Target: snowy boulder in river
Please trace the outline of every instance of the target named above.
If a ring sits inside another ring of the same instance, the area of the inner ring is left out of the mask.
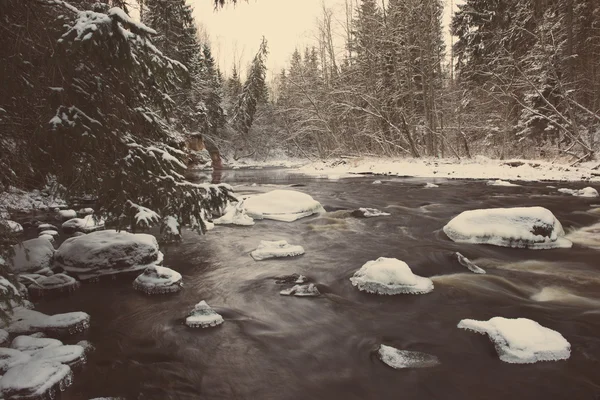
[[[4,373],[8,370],[13,367],[30,361],[31,357],[30,355],[19,350],[11,348],[0,348],[0,374]]]
[[[217,313],[203,300],[197,304],[195,306],[186,319],[186,325],[189,327],[196,328],[200,327],[202,328],[213,327],[222,324],[224,321],[223,317]]]
[[[310,283],[308,284],[298,284],[289,289],[285,289],[280,291],[280,295],[288,296],[307,297],[315,297],[321,295],[318,289],[314,283]]]
[[[181,274],[169,268],[158,266],[149,266],[142,274],[137,277],[133,283],[133,288],[148,294],[161,294],[172,293],[180,291],[183,285]]]
[[[70,293],[76,290],[80,287],[80,283],[72,277],[62,273],[58,273],[47,277],[41,277],[35,280],[35,283],[32,282],[28,287],[29,293],[35,296],[41,296],[57,294]]]
[[[231,205],[226,208],[225,213],[221,217],[214,220],[214,225],[229,225],[250,226],[254,225],[254,219],[247,215],[243,207],[243,202],[241,202],[236,205]]]
[[[46,230],[54,231],[58,231],[58,229],[55,225],[47,223],[43,223],[39,225],[38,224],[37,229],[39,234],[42,234],[43,231],[48,231]]]
[[[497,186],[512,187],[516,187],[521,185],[511,183],[511,182],[506,181],[502,180],[491,180],[486,183],[489,186]]]
[[[540,361],[554,361],[568,359],[570,355],[570,344],[560,333],[542,326],[535,321],[525,318],[510,319],[501,317],[495,317],[487,321],[480,321],[469,319],[461,320],[457,327],[487,335],[494,344],[500,359],[505,362],[522,364],[533,363]]]
[[[73,312],[61,314],[49,315],[22,307],[16,307],[7,326],[2,326],[6,331],[14,335],[25,334],[29,334],[41,331],[50,335],[64,336],[82,332],[89,328],[90,320],[89,314],[82,312]],[[5,324],[2,320],[0,324]]]
[[[67,239],[55,253],[54,265],[62,268],[70,274],[76,276],[80,279],[85,280],[101,276],[128,272],[145,270],[147,267],[162,263],[163,255],[159,250],[157,241],[154,236],[147,234],[134,234],[123,231],[108,230],[94,232],[83,236]]]
[[[594,188],[590,187],[587,187],[582,189],[578,190],[563,188],[558,189],[559,192],[579,197],[587,197],[591,198],[595,197],[599,197],[598,191]]]
[[[29,399],[33,400],[44,399],[55,399],[60,391],[63,391],[72,384],[72,373],[70,367],[59,362],[46,360],[38,360],[18,365],[8,370],[4,376],[0,379],[0,394],[2,398],[9,399]]]
[[[10,220],[4,220],[6,221],[2,221],[8,228],[13,234],[22,234],[23,232],[23,226],[20,224],[14,221]]]
[[[43,349],[62,346],[63,344],[60,340],[49,338],[39,338],[25,335],[21,335],[12,340],[11,347],[13,349],[15,349],[27,354],[31,355]]]
[[[60,221],[65,221],[77,217],[77,212],[74,210],[70,209],[68,210],[60,210],[57,212],[56,219]]]
[[[350,279],[352,285],[356,286],[359,290],[375,294],[387,295],[406,294],[423,294],[431,292],[434,287],[433,283],[430,279],[413,274],[409,266],[404,262],[394,258],[381,257],[376,260],[365,263]]]
[[[313,199],[310,195],[300,192],[289,190],[273,190],[273,191],[258,195],[252,196],[244,200],[243,206],[249,216],[255,219],[270,219],[280,221],[289,222],[318,213],[326,212],[319,202]]]
[[[83,347],[78,345],[62,345],[55,347],[49,347],[35,352],[31,357],[32,361],[39,360],[43,360],[57,362],[68,365],[72,368],[76,368],[86,363],[87,358]]]
[[[92,214],[86,216],[83,218],[76,218],[70,219],[62,224],[62,231],[68,234],[73,233],[77,231],[87,233],[95,231],[104,229],[105,222],[102,219],[96,220]]]
[[[464,211],[442,228],[445,233],[451,240],[457,242],[479,244],[488,244],[507,247],[539,249],[564,248],[570,248],[573,244],[564,237],[565,233],[562,226],[550,210],[542,207],[519,207],[515,208],[498,208]]]
[[[51,274],[50,267],[55,251],[51,242],[44,238],[34,238],[36,239],[27,240],[17,245],[13,246],[14,254],[8,258],[8,265],[14,272],[21,273],[35,273],[44,275]]]
[[[432,367],[440,364],[439,359],[435,356],[424,353],[414,351],[400,350],[393,347],[381,344],[378,350],[378,355],[382,362],[395,369],[416,368],[423,368]]]
[[[257,249],[250,253],[253,259],[257,261],[263,260],[271,258],[288,257],[301,255],[305,252],[303,247],[299,245],[290,245],[286,240],[280,240],[278,241],[261,241]]]

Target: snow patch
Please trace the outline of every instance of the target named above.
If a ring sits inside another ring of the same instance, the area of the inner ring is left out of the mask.
[[[47,398],[54,399],[59,391],[63,391],[72,384],[72,373],[70,367],[61,363],[47,360],[36,360],[24,364],[18,365],[8,370],[4,376],[0,379],[0,393],[4,399],[43,399]]]
[[[353,285],[362,291],[375,294],[387,295],[406,294],[423,294],[431,292],[434,287],[433,283],[430,279],[413,274],[409,266],[403,261],[393,258],[380,257],[376,260],[365,263],[350,279]]]
[[[439,359],[435,356],[424,353],[413,351],[400,350],[393,347],[381,344],[378,350],[379,359],[387,365],[395,369],[416,368],[423,368],[432,367],[440,364]]]
[[[429,182],[427,183],[426,183],[424,187],[427,188],[438,188],[439,186],[439,185]]]
[[[252,196],[244,200],[244,208],[249,216],[255,219],[271,219],[285,222],[289,222],[318,213],[324,213],[325,211],[319,202],[313,199],[310,195],[300,192],[289,190],[273,190],[273,191],[258,195]]]
[[[42,331],[51,335],[63,336],[83,332],[89,328],[90,316],[83,312],[73,312],[61,314],[49,315],[22,307],[16,307],[10,321],[8,326],[3,328],[11,334],[27,334]]]
[[[148,294],[161,294],[172,293],[180,291],[183,285],[181,274],[169,268],[158,266],[152,266],[147,268],[144,272],[135,279],[133,283],[133,288]]]
[[[246,213],[243,206],[243,200],[235,205],[230,205],[226,208],[223,216],[214,220],[214,225],[229,225],[250,226],[254,225],[254,220],[249,216]]]
[[[579,197],[586,197],[588,198],[599,197],[598,191],[594,188],[590,187],[587,187],[579,190],[564,188],[559,188],[558,191],[559,192]]]
[[[38,338],[30,336],[25,335],[21,335],[12,340],[11,348],[15,349],[27,354],[31,355],[43,349],[62,346],[63,344],[60,340],[49,338]]]
[[[86,233],[104,229],[105,225],[104,219],[96,219],[91,213],[83,218],[73,218],[68,220],[62,224],[62,228],[63,232],[68,233],[72,233],[78,231]]]
[[[511,183],[507,181],[501,180],[491,180],[486,183],[489,186],[494,186],[513,187],[517,187],[522,185],[520,185]]]
[[[351,213],[353,216],[358,217],[368,218],[382,216],[389,216],[392,214],[384,212],[374,208],[360,208]]]
[[[35,280],[28,288],[30,293],[35,296],[42,296],[60,293],[70,293],[76,290],[80,287],[80,283],[72,277],[62,273],[58,273],[47,277],[43,276]]]
[[[9,257],[7,261],[8,265],[14,272],[21,273],[35,273],[44,275],[51,274],[50,265],[55,252],[53,245],[46,238],[37,238],[28,240],[13,246],[14,254]]]
[[[286,240],[279,240],[277,241],[261,241],[257,249],[250,253],[253,259],[257,261],[263,260],[271,258],[286,257],[296,256],[304,254],[304,247],[297,245],[290,245]]]
[[[186,325],[189,327],[196,328],[200,327],[202,328],[213,327],[222,324],[224,321],[223,317],[217,313],[203,300],[197,304],[186,319]]]

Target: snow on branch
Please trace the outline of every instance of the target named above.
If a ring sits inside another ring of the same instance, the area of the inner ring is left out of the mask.
[[[127,200],[126,204],[129,208],[132,214],[134,213],[135,223],[137,227],[148,228],[159,223],[160,221],[160,217],[157,213],[150,209],[139,205],[134,203],[130,200]]]

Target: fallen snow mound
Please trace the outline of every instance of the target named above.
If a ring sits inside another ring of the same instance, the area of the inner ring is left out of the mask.
[[[224,321],[223,317],[217,313],[203,300],[197,304],[186,319],[186,325],[189,327],[196,328],[200,327],[202,328],[213,327],[222,324]]]
[[[7,371],[15,366],[28,362],[31,358],[30,355],[13,348],[0,348],[0,374],[3,374]]]
[[[80,283],[72,277],[62,273],[58,273],[47,277],[42,276],[35,280],[36,283],[31,283],[28,288],[30,293],[37,296],[42,296],[51,294],[68,293],[75,291],[80,287]]]
[[[62,228],[63,232],[68,233],[73,233],[77,231],[87,233],[95,231],[104,229],[105,223],[103,219],[96,220],[93,215],[89,214],[82,218],[74,218],[70,219],[62,224]]]
[[[273,190],[273,191],[258,195],[252,196],[244,200],[243,206],[249,216],[255,219],[271,219],[279,221],[289,222],[318,213],[326,212],[319,202],[313,199],[310,195],[300,192],[289,190]]]
[[[229,205],[226,209],[224,214],[219,218],[213,221],[215,225],[229,225],[250,226],[254,225],[254,219],[247,215],[243,207],[243,201],[235,205]]]
[[[178,292],[183,286],[181,274],[169,268],[158,266],[152,266],[147,268],[142,274],[137,277],[133,283],[134,289],[141,291],[147,294],[162,294]]]
[[[105,275],[110,275],[127,272],[143,270],[150,266],[162,262],[163,255],[159,250],[156,238],[148,234],[134,234],[123,231],[108,230],[95,232],[82,236],[68,239],[60,246],[55,255],[55,265],[61,267],[70,274],[74,275],[83,280]]]
[[[435,366],[440,364],[439,359],[435,356],[424,353],[413,351],[400,350],[393,347],[381,344],[378,350],[378,355],[382,362],[391,367],[396,369],[413,368],[425,368]]]
[[[89,314],[82,312],[71,312],[62,314],[48,315],[22,307],[16,307],[14,311],[8,326],[3,328],[8,332],[15,335],[24,334],[29,334],[41,331],[53,335],[61,336],[79,333],[89,329],[90,319]]]
[[[18,350],[24,353],[31,355],[43,349],[62,346],[63,344],[60,340],[49,338],[40,338],[31,336],[21,335],[12,340],[11,347],[13,349]]]
[[[253,259],[257,261],[263,260],[271,258],[286,257],[296,256],[304,254],[304,248],[299,245],[290,245],[286,240],[279,240],[277,241],[261,241],[257,249],[250,253]]]
[[[0,393],[4,399],[52,399],[56,398],[59,391],[63,391],[72,384],[72,373],[70,367],[59,362],[44,360],[38,360],[18,365],[7,371],[0,381]]]
[[[8,260],[8,264],[14,272],[21,273],[35,273],[45,275],[51,273],[50,268],[51,261],[55,252],[54,248],[50,241],[44,238],[34,238],[36,239],[27,240],[17,245],[13,246],[14,254]]]
[[[505,362],[522,364],[533,363],[540,361],[552,361],[568,359],[570,355],[570,344],[560,333],[542,326],[535,321],[524,318],[509,319],[501,317],[495,317],[487,321],[480,321],[469,319],[461,320],[457,327],[483,334],[487,334],[495,346],[500,359]]]
[[[506,247],[538,249],[565,248],[570,248],[573,244],[564,237],[565,233],[562,226],[550,210],[540,207],[519,207],[515,208],[496,208],[465,211],[460,214],[443,227],[443,230],[450,239],[456,242],[480,244],[488,244]]]
[[[572,196],[583,197],[589,197],[587,198],[599,197],[599,195],[598,191],[594,188],[591,187],[587,187],[582,189],[578,190],[563,188],[558,189],[559,192],[574,195]]]
[[[408,294],[423,294],[431,292],[435,288],[431,279],[415,275],[407,264],[400,260],[393,258],[380,257],[376,260],[365,263],[349,280],[360,290],[370,293],[385,295]]]

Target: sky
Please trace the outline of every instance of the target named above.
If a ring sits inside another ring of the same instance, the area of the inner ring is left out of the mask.
[[[334,11],[334,29],[337,39],[338,51],[342,52],[345,34],[342,23],[345,19],[345,0],[258,0],[238,1],[237,5],[230,4],[219,10],[215,10],[213,0],[187,0],[194,10],[194,16],[202,31],[206,33],[211,43],[214,57],[225,75],[229,75],[234,64],[242,67],[242,75],[258,49],[262,36],[267,39],[269,51],[268,64],[268,78],[278,74],[282,68],[287,67],[291,55],[296,47],[301,49],[316,42],[315,33],[318,19],[322,14],[323,4]],[[451,13],[447,5],[444,17],[444,23],[447,28]],[[358,0],[348,0],[350,4]],[[449,6],[451,0],[446,0]],[[447,34],[448,45],[450,39]]]

